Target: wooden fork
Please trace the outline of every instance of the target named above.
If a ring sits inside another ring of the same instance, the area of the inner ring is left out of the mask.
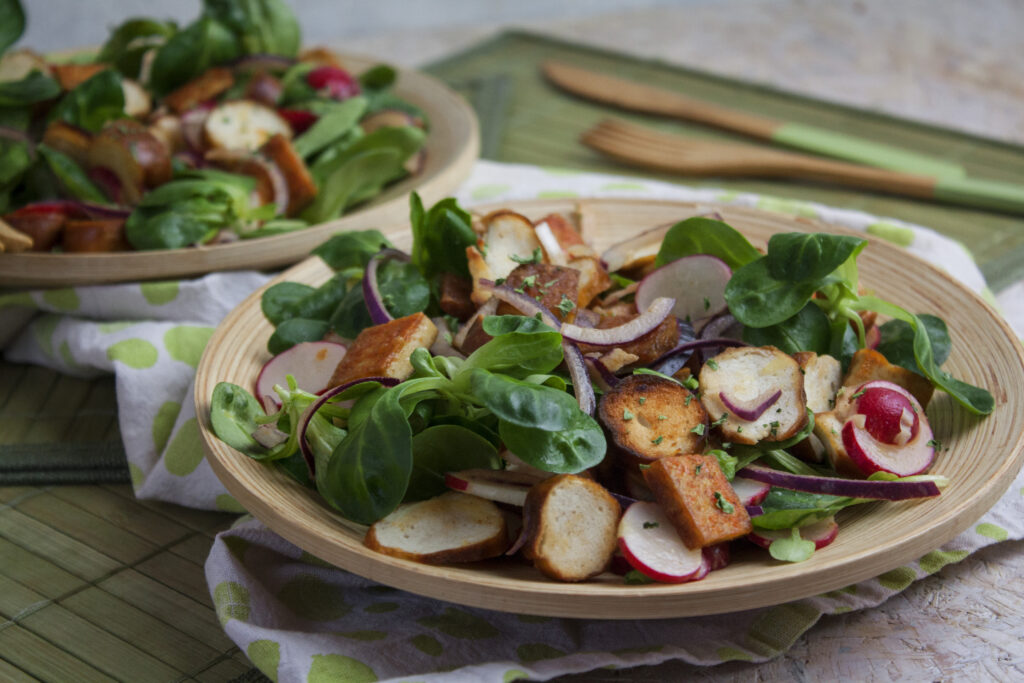
[[[586,145],[621,161],[648,168],[694,176],[732,176],[792,178],[844,185],[927,199],[934,199],[936,178],[910,174],[819,158],[813,156],[741,144],[685,138],[614,119],[606,119],[582,134],[581,141]]]

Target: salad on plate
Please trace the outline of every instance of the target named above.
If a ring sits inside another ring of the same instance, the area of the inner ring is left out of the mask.
[[[385,187],[421,168],[428,120],[421,109],[391,92],[397,72],[382,64],[356,75],[347,70],[340,56],[325,48],[302,49],[299,23],[283,0],[203,0],[201,16],[186,26],[148,18],[130,18],[114,29],[100,50],[50,58],[26,48],[11,49],[25,28],[25,15],[19,0],[2,0],[0,10],[0,251],[50,251],[75,253],[184,248],[280,234],[331,220],[379,194]]]
[[[937,497],[948,480],[928,470],[942,453],[925,412],[935,388],[945,392],[966,410],[983,416],[993,410],[993,395],[941,370],[952,344],[944,321],[880,299],[858,283],[857,258],[868,242],[854,235],[776,233],[762,252],[716,214],[697,215],[635,235],[600,254],[587,245],[577,216],[552,214],[535,221],[508,209],[474,217],[449,198],[427,209],[414,193],[411,198],[412,250],[402,253],[377,231],[339,233],[314,251],[335,273],[320,287],[285,281],[262,293],[261,311],[276,328],[266,344],[272,356],[249,388],[221,381],[209,401],[211,426],[221,441],[312,488],[348,522],[365,526],[364,545],[382,553],[423,563],[469,562],[502,556],[525,559],[551,579],[579,582],[613,570],[630,583],[694,581],[729,563],[732,543],[754,543],[780,562],[801,562],[837,539],[836,513],[855,504]]]

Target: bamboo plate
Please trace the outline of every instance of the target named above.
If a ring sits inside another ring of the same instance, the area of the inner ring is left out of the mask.
[[[869,504],[848,509],[840,517],[841,531],[837,541],[800,564],[776,563],[765,552],[752,549],[735,553],[733,564],[694,584],[624,585],[621,578],[607,573],[588,583],[568,584],[552,581],[518,560],[494,561],[462,566],[427,566],[371,552],[361,544],[364,528],[342,520],[312,491],[302,488],[282,472],[252,460],[219,441],[209,429],[209,399],[217,382],[224,380],[251,388],[262,364],[269,358],[265,343],[272,330],[261,314],[258,291],[231,313],[214,333],[199,366],[194,390],[205,447],[211,465],[231,493],[258,519],[294,544],[344,569],[395,587],[436,598],[489,609],[542,615],[609,619],[662,618],[727,612],[776,604],[841,588],[903,565],[940,546],[976,521],[1007,489],[1024,460],[1024,352],[1010,329],[987,304],[936,268],[888,244],[873,240],[859,258],[862,282],[882,296],[913,310],[944,316],[954,339],[954,351],[944,367],[955,375],[991,390],[997,403],[993,414],[983,420],[969,415],[939,391],[927,410],[937,438],[946,444],[932,471],[948,476],[952,483],[939,498],[915,502]],[[698,213],[696,205],[672,202],[589,200],[580,203],[587,238],[599,249],[638,231]],[[723,218],[760,246],[775,232],[827,229],[822,225],[745,208],[721,207]],[[319,284],[331,273],[318,259],[305,260],[276,279]],[[575,208],[569,200],[507,203],[532,218]],[[405,225],[389,231],[396,243],[407,246],[411,238]]]
[[[428,205],[450,194],[468,175],[479,153],[479,125],[474,112],[464,99],[435,78],[415,71],[399,70],[394,92],[421,107],[428,115],[431,127],[426,142],[426,164],[421,172],[389,187],[377,197],[354,211],[335,220],[293,233],[220,245],[168,250],[87,254],[38,253],[0,254],[0,286],[22,287],[37,286],[63,286],[182,277],[223,270],[268,269],[298,262],[332,234],[341,230],[362,229],[399,223],[408,216],[408,193],[416,189]],[[381,61],[363,57],[344,56],[345,65],[358,73]]]

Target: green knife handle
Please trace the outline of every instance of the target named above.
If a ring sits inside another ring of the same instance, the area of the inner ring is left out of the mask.
[[[1024,185],[1017,185],[1003,182],[971,178],[941,178],[936,181],[934,195],[937,199],[947,202],[1015,213],[1024,215]]]
[[[877,167],[919,175],[940,178],[964,178],[965,172],[961,166],[924,155],[811,126],[797,123],[782,123],[770,137],[774,142],[817,153]]]

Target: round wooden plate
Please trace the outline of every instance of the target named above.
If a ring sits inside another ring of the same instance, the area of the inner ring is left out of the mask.
[[[479,153],[479,125],[473,110],[463,98],[433,77],[415,71],[399,70],[394,92],[423,109],[429,117],[430,129],[425,146],[426,162],[421,172],[389,187],[377,197],[354,211],[335,220],[293,233],[220,245],[168,250],[87,254],[41,253],[0,254],[0,287],[63,286],[182,277],[226,270],[275,268],[301,260],[331,235],[341,230],[362,229],[400,223],[408,216],[408,194],[415,189],[428,205],[450,194],[468,175]],[[345,64],[354,71],[360,72],[381,61],[344,55]]]
[[[549,580],[524,562],[512,559],[461,566],[427,566],[371,552],[361,544],[364,528],[341,519],[314,491],[302,488],[282,472],[250,459],[219,441],[209,429],[209,399],[218,381],[230,381],[250,389],[262,364],[269,358],[265,343],[273,330],[260,312],[260,292],[256,292],[226,318],[214,334],[198,368],[194,393],[205,446],[212,467],[232,494],[258,519],[292,543],[342,568],[391,586],[436,598],[489,609],[541,615],[612,619],[659,618],[729,612],[776,604],[840,588],[906,564],[940,546],[976,521],[1006,490],[1024,461],[1024,354],[1012,331],[986,303],[936,268],[887,243],[872,240],[859,259],[862,284],[912,311],[935,313],[947,320],[955,348],[945,367],[956,376],[989,389],[995,397],[996,409],[987,419],[970,415],[939,391],[927,410],[937,438],[945,444],[932,471],[949,477],[951,484],[938,498],[913,502],[868,504],[850,508],[841,515],[839,539],[801,564],[778,563],[760,550],[740,551],[728,567],[692,584],[624,585],[622,578],[608,573],[586,583],[568,584]],[[609,200],[579,201],[587,237],[599,250],[636,232],[708,210],[688,203]],[[750,209],[721,207],[721,215],[760,246],[775,232],[843,230]],[[277,278],[318,285],[331,275],[319,259],[308,259]],[[510,203],[506,205],[536,219],[552,211],[571,211],[578,205],[566,200]],[[408,229],[402,225],[389,233],[397,244],[409,246]]]

